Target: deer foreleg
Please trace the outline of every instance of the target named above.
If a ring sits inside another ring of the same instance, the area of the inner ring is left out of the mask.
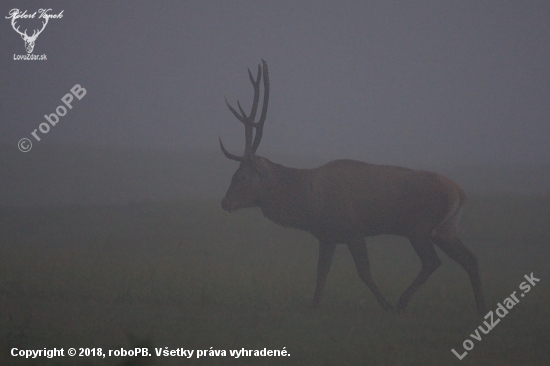
[[[332,263],[335,250],[337,244],[330,242],[326,242],[320,241],[319,252],[318,264],[317,269],[317,280],[312,306],[313,308],[317,308],[320,302],[322,295],[326,282],[327,277]]]
[[[367,248],[363,238],[360,238],[353,242],[347,244],[356,266],[357,272],[362,281],[365,283],[375,296],[384,310],[391,310],[393,307],[380,291],[378,287],[372,278],[370,268]]]

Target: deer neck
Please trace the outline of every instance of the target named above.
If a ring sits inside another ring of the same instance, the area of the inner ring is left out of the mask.
[[[259,205],[264,215],[274,222],[280,225],[304,230],[308,229],[310,224],[308,219],[312,215],[308,215],[309,207],[307,189],[311,170],[305,169],[288,168],[278,164],[273,164],[272,174],[273,172],[272,182],[260,199]]]

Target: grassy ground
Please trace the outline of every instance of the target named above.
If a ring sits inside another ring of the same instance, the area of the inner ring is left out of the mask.
[[[504,197],[472,197],[463,216],[463,241],[478,255],[487,303],[492,311],[524,281],[523,275],[532,273],[541,280],[490,333],[477,342],[469,337],[482,322],[476,315],[471,287],[466,272],[440,252],[443,264],[411,301],[406,313],[384,312],[357,276],[347,249],[339,246],[320,310],[313,312],[307,309],[314,290],[317,244],[311,235],[275,226],[254,209],[228,214],[219,209],[219,202],[198,201],[93,207],[48,207],[21,209],[5,208],[0,210],[0,365],[114,365],[126,360],[121,357],[75,357],[29,360],[8,355],[12,347],[23,349],[101,347],[104,351],[145,345],[153,348],[227,350],[227,357],[148,357],[149,364],[161,365],[546,365],[550,356],[550,199],[546,198]],[[373,275],[385,295],[394,304],[420,268],[420,262],[405,239],[385,236],[368,239]],[[290,357],[229,357],[229,349],[279,349],[285,348]],[[464,351],[462,342],[470,338],[475,346],[461,362],[450,350]]]

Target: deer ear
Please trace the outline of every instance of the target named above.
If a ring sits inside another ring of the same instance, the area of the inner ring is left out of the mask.
[[[273,181],[273,173],[272,168],[270,163],[267,159],[260,157],[254,156],[252,160],[254,169],[255,169],[258,174],[263,182],[270,183]]]

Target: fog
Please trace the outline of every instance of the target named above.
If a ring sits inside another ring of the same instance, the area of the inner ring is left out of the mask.
[[[157,353],[148,359],[108,354],[107,360],[56,358],[54,364],[132,364],[181,365],[183,358],[159,356],[158,350],[286,350],[288,358],[219,357],[197,360],[199,364],[370,365],[442,365],[466,358],[466,364],[539,365],[548,360],[550,228],[550,1],[128,1],[7,1],[0,2],[0,335],[0,364],[27,365],[28,360],[12,352],[74,347],[89,353],[139,349]],[[340,157],[434,171],[455,180],[469,195],[460,224],[460,241],[453,235],[463,196],[444,182],[437,194],[426,192],[436,183],[403,180],[401,195],[394,205],[381,204],[378,196],[364,212],[353,205],[336,204],[344,191],[355,192],[323,181],[288,172],[278,187],[310,183],[305,199],[320,199],[308,205],[288,194],[283,212],[320,237],[352,241],[352,257],[345,246],[338,246],[318,311],[309,308],[316,284],[318,253],[322,268],[333,259],[311,234],[280,226],[264,217],[258,207],[229,214],[219,204],[238,164],[221,154],[218,137],[235,156],[244,153],[244,131],[223,100],[249,111],[254,96],[247,69],[255,73],[263,58],[269,66],[270,98],[263,138],[256,154],[287,166],[309,168]],[[371,263],[373,278],[391,304],[402,306],[437,261],[435,243],[443,265],[416,294],[404,315],[379,305],[367,275]],[[370,259],[356,241],[358,232],[387,232],[364,229],[368,222],[410,235],[413,247],[403,238],[387,235],[366,238]],[[480,297],[477,263],[491,321],[491,332],[471,289]],[[406,197],[412,191],[430,198],[417,205]],[[392,210],[414,218],[416,226],[391,215]],[[429,232],[436,217],[445,213],[447,218]],[[51,17],[47,22],[37,16],[44,6]],[[326,225],[331,217],[341,227]],[[444,200],[453,211],[442,209]]]
[[[22,137],[33,140],[32,154],[39,155],[44,146],[62,144],[219,152],[218,137],[222,137],[228,150],[241,154],[244,138],[242,127],[225,106],[224,96],[235,105],[238,98],[246,110],[251,105],[252,91],[246,69],[255,71],[262,58],[268,62],[271,84],[271,96],[264,137],[257,154],[269,157],[283,155],[328,159],[353,158],[376,163],[422,166],[489,164],[533,165],[550,163],[550,4],[546,2],[409,2],[401,4],[386,2],[259,2],[255,1],[147,2],[128,1],[108,2],[49,2],[50,14],[64,13],[61,19],[51,19],[36,41],[34,55],[47,54],[47,61],[14,61],[14,54],[25,54],[24,43],[6,18],[12,8],[38,10],[36,2],[4,1],[0,7],[3,16],[0,56],[0,141],[14,150]],[[45,120],[43,115],[53,113],[63,97],[77,83],[88,91],[82,100],[73,99],[73,108],[37,142],[30,134]],[[40,29],[40,19],[17,19],[21,28]]]

